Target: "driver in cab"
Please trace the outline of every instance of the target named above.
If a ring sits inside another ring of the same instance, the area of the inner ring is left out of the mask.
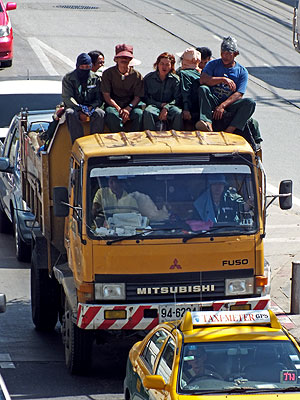
[[[196,345],[188,345],[184,357],[184,362],[182,370],[182,381],[187,385],[198,379],[205,378],[219,379],[223,379],[216,371],[214,366],[207,363],[207,355],[205,350],[202,346]]]
[[[96,193],[93,200],[92,210],[92,214],[95,219],[97,219],[97,226],[103,226],[106,217],[115,213],[129,213],[134,212],[138,213],[138,206],[136,200],[130,195],[125,191],[124,186],[123,180],[115,176],[111,176],[108,180],[108,187],[99,188]]]

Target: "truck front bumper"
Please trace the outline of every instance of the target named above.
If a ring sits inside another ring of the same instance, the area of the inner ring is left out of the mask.
[[[186,310],[192,311],[201,310],[206,311],[210,310],[217,311],[237,310],[239,309],[260,310],[269,309],[270,305],[270,295],[262,297],[224,300],[212,302],[207,301],[203,302],[196,302],[191,304],[179,303],[162,303],[150,305],[148,304],[142,305],[138,304],[122,305],[114,305],[78,304],[76,323],[79,328],[93,330],[149,330],[163,321],[180,319]]]

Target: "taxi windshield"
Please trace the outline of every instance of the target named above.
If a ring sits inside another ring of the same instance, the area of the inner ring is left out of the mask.
[[[269,340],[250,341],[196,343],[188,343],[184,345],[178,378],[178,388],[180,393],[190,394],[203,393],[216,393],[274,391],[300,390],[300,354],[290,341]]]
[[[204,164],[206,165],[161,165],[114,167],[94,167],[90,169],[88,180],[88,209],[90,233],[95,237],[135,237],[140,233],[148,238],[165,236],[172,237],[189,237],[207,235],[249,234],[257,229],[257,201],[251,168],[247,165],[232,164],[222,165]]]

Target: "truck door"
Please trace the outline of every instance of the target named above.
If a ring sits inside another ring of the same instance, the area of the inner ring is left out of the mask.
[[[82,259],[81,255],[82,237],[82,166],[74,160],[73,169],[72,167],[71,174],[70,182],[71,188],[71,194],[70,203],[72,207],[70,210],[68,222],[69,227],[68,232],[68,258],[70,267],[74,271],[74,275],[78,277],[78,275],[82,269],[81,261]]]

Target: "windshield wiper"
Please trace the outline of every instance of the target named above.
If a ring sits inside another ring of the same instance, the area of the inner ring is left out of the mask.
[[[225,228],[230,228],[230,229],[234,228],[234,230],[238,232],[246,230],[244,229],[246,228],[242,225],[220,225],[218,226],[212,227],[211,229],[203,230],[196,232],[188,237],[183,238],[183,243],[185,243],[189,240],[195,238],[200,237],[209,233],[216,231],[221,230]]]
[[[149,232],[150,233],[158,231],[171,231],[182,230],[182,228],[180,227],[173,227],[171,228],[162,228],[144,229],[144,230],[133,235],[128,235],[119,237],[115,239],[109,240],[105,243],[108,245],[110,245],[114,243],[129,239],[134,239],[146,236]]]

